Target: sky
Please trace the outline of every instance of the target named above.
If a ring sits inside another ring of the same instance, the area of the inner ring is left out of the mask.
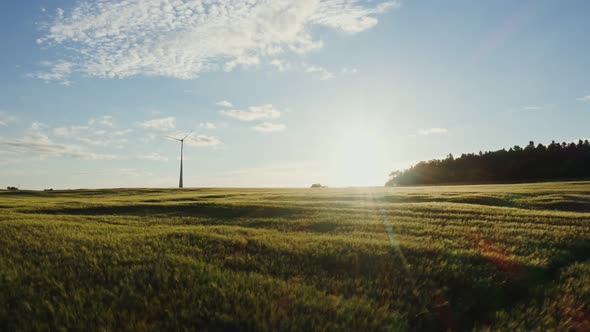
[[[519,145],[588,139],[590,118],[590,26],[588,1],[512,0],[479,1],[465,0],[112,0],[90,1],[38,0],[0,2],[0,185],[31,189],[139,187],[173,187],[178,185],[180,144],[166,136],[181,137],[193,130],[185,144],[184,187],[307,187],[316,182],[329,186],[381,186],[391,171],[405,168],[419,161]]]

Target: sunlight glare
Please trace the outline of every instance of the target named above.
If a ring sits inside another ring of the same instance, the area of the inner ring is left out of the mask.
[[[329,159],[330,171],[335,185],[350,186],[380,186],[384,184],[388,173],[389,157],[391,153],[388,148],[386,138],[380,137],[373,128],[356,125],[352,125],[344,128],[332,137]]]

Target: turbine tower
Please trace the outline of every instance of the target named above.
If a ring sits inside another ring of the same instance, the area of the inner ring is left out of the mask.
[[[169,136],[167,136],[167,137],[175,140],[180,142],[181,144],[181,149],[180,168],[180,173],[179,184],[179,188],[183,188],[183,148],[184,140],[192,134],[192,131],[185,136],[181,139],[175,137]]]

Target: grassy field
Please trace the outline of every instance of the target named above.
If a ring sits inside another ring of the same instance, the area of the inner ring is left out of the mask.
[[[590,330],[590,182],[524,184],[520,185],[342,189],[195,189],[173,190],[138,189],[37,192],[0,192],[0,330],[86,329],[91,330],[233,329],[252,330],[532,330]]]

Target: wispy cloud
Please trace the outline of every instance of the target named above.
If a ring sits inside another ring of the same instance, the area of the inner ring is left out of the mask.
[[[322,80],[328,80],[334,77],[334,74],[324,68],[319,66],[315,66],[305,65],[305,72],[313,75],[314,78]]]
[[[39,122],[36,121],[32,123],[30,129],[32,131],[37,132],[47,128],[49,127],[46,124]]]
[[[91,145],[101,146],[122,147],[122,145],[129,141],[123,137],[131,132],[131,129],[119,130],[113,130],[109,128],[109,130],[102,129],[98,129],[88,126],[69,126],[65,127],[53,128],[53,134],[58,137],[76,141]]]
[[[590,102],[590,95],[588,95],[584,96],[576,99],[579,101],[588,102]]]
[[[168,137],[176,137],[177,139],[181,139],[186,136],[184,143],[189,146],[200,147],[215,147],[223,145],[223,142],[218,138],[214,136],[208,136],[210,135],[192,133],[187,136],[188,132],[176,132]]]
[[[0,111],[0,126],[6,126],[7,124],[16,120],[16,117],[6,112],[2,111]]]
[[[0,146],[13,150],[14,152],[27,154],[44,158],[49,157],[68,157],[86,160],[110,160],[117,159],[116,156],[108,154],[99,154],[83,150],[79,146],[55,143],[49,140],[37,140],[29,138],[25,139],[5,140],[0,140]]]
[[[357,74],[359,69],[354,68],[344,67],[337,72],[333,72],[321,66],[309,64],[305,62],[293,62],[280,59],[273,59],[268,63],[274,67],[280,72],[293,71],[298,71],[309,74],[312,78],[322,80],[327,80],[335,78],[337,76],[343,76]]]
[[[110,160],[117,159],[117,156],[106,154],[101,154],[88,151],[77,145],[54,143],[43,131],[47,126],[39,122],[35,122],[25,137],[20,139],[0,139],[0,148],[4,148],[4,151],[8,151],[21,154],[44,158],[53,157],[65,157],[88,160]]]
[[[199,127],[204,128],[209,130],[213,130],[217,129],[217,126],[215,124],[208,122],[204,122],[206,123],[200,123]]]
[[[225,63],[223,67],[224,71],[228,72],[233,71],[236,67],[240,66],[244,68],[252,67],[257,65],[260,63],[260,59],[258,56],[246,55],[241,55],[239,56],[238,56],[232,60]]]
[[[418,135],[425,136],[433,135],[437,134],[439,135],[443,134],[447,134],[449,132],[447,128],[425,128],[427,129],[422,128],[424,129],[419,129],[417,132]]]
[[[140,156],[140,160],[141,159],[152,161],[167,161],[169,160],[168,157],[162,155],[156,152],[153,152],[142,156]]]
[[[243,121],[251,121],[260,120],[275,119],[279,118],[281,114],[280,111],[276,110],[271,104],[266,104],[268,105],[254,106],[250,107],[246,110],[241,110],[235,109],[219,111],[222,114],[238,120]]]
[[[161,131],[165,131],[175,129],[176,123],[176,118],[174,117],[165,117],[167,118],[162,118],[143,121],[138,124],[141,128],[157,130]]]
[[[290,63],[284,60],[278,59],[274,59],[270,60],[269,64],[275,67],[278,71],[283,72],[284,72],[290,69],[291,67]]]
[[[341,73],[344,75],[351,75],[359,73],[357,68],[353,68],[345,67],[341,69]]]
[[[95,118],[90,119],[88,122],[89,125],[93,125],[97,124],[98,125],[102,125],[110,127],[113,127],[113,117],[109,115],[104,115],[106,116],[102,116]]]
[[[540,106],[526,106],[522,108],[525,110],[540,110],[543,108]]]
[[[275,123],[265,122],[257,125],[252,129],[256,130],[256,131],[265,133],[282,131],[286,129],[286,125],[285,124]]]
[[[149,76],[164,76],[185,79],[193,79],[205,72],[222,69],[231,70],[239,66],[250,66],[284,53],[302,54],[321,47],[323,43],[312,35],[314,27],[321,26],[350,33],[358,33],[371,28],[378,23],[377,16],[397,6],[398,2],[388,1],[375,5],[365,0],[285,0],[261,1],[226,0],[198,1],[170,1],[166,0],[134,1],[104,0],[79,2],[69,11],[58,9],[52,22],[48,24],[44,35],[37,43],[61,48],[66,58],[52,64],[47,73],[37,73],[36,77],[48,81],[63,81],[72,72],[80,72],[89,76],[108,78],[121,78],[140,75]]]
[[[65,86],[70,86],[72,83],[69,78],[74,69],[74,63],[62,60],[52,62],[42,62],[41,66],[45,68],[41,71],[34,73],[29,74],[26,76],[30,77],[45,81],[46,83],[53,82],[58,82]]]
[[[229,108],[233,107],[233,104],[230,102],[226,100],[222,100],[224,101],[220,101],[215,104],[222,107],[226,107]]]
[[[190,146],[203,147],[215,147],[219,146],[223,144],[221,140],[219,138],[200,134],[201,135],[191,135],[185,142],[186,144]]]

